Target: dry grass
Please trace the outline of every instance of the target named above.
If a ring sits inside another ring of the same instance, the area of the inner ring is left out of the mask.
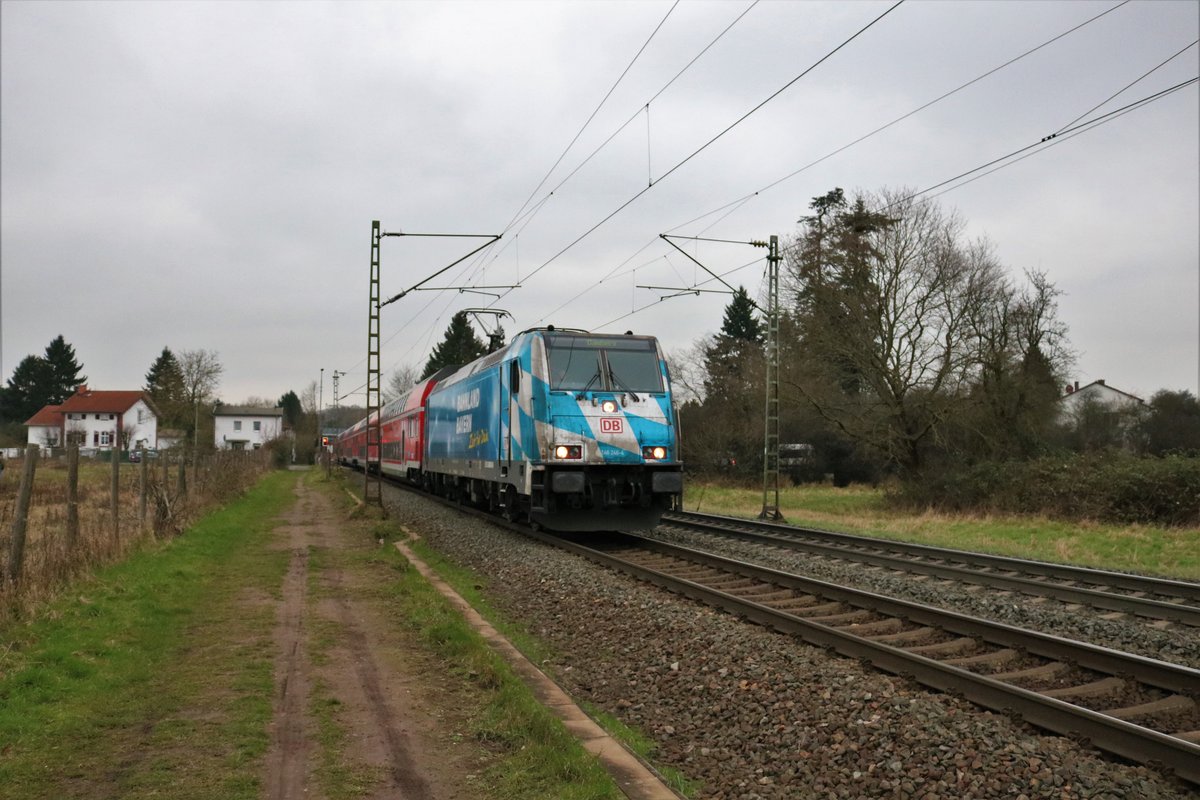
[[[121,463],[119,473],[118,524],[114,527],[111,498],[112,464],[81,459],[78,486],[79,536],[72,547],[67,540],[67,471],[65,458],[38,462],[30,504],[21,577],[15,585],[7,581],[10,565],[13,527],[22,465],[10,461],[0,482],[0,620],[40,607],[76,577],[95,566],[115,562],[154,539],[155,492],[164,490],[163,462],[148,461],[146,473],[147,510],[143,519],[140,500],[141,464]],[[231,492],[243,490],[249,477],[259,475],[266,466],[265,456],[232,460],[220,453],[202,463],[197,487],[189,487],[187,502],[178,504],[169,529],[179,531],[202,511]],[[178,464],[169,463],[165,480],[167,494],[173,497],[177,494]]]
[[[1083,520],[1070,522],[1033,515],[973,514],[897,509],[888,504],[884,490],[865,487],[800,486],[783,488],[780,495],[780,508],[789,523],[799,525],[947,547],[1102,568],[1142,572],[1192,580],[1200,579],[1200,529],[1110,524]],[[685,510],[752,518],[763,509],[762,490],[694,480],[687,483],[684,500]]]

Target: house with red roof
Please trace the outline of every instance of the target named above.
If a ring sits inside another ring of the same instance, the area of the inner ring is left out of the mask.
[[[63,445],[63,418],[60,405],[46,405],[24,424],[28,428],[27,439],[27,444],[36,444],[44,450]]]
[[[81,447],[105,450],[117,447],[124,449],[157,448],[158,414],[148,396],[143,391],[98,391],[82,385],[59,406],[46,406],[25,423],[29,431],[27,442],[45,447],[76,443]]]

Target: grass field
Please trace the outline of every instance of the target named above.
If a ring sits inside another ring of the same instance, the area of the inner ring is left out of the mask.
[[[0,798],[99,798],[104,797],[255,798],[260,790],[258,765],[265,751],[272,692],[271,604],[262,603],[259,613],[245,614],[244,592],[277,593],[287,561],[285,553],[264,547],[276,517],[290,500],[290,475],[274,473],[238,502],[211,515],[169,545],[143,549],[124,561],[74,585],[70,594],[47,607],[36,619],[0,629]]]
[[[1106,524],[1087,522],[1071,523],[1034,516],[954,515],[933,512],[919,513],[889,509],[883,490],[866,487],[801,486],[781,488],[779,506],[788,523],[939,546],[1108,569],[1133,571],[1193,580],[1200,579],[1200,529]],[[685,482],[685,510],[752,518],[760,513],[764,505],[762,489],[742,488],[695,480]]]
[[[296,473],[276,472],[228,506],[204,518],[177,539],[147,545],[121,563],[74,582],[63,596],[29,619],[0,623],[0,800],[147,798],[247,800],[260,797],[273,713],[276,609],[291,553],[271,543],[281,512],[293,502]],[[354,552],[312,552],[313,569],[331,561],[362,576],[381,615],[407,627],[442,669],[436,671],[450,687],[459,682],[455,700],[475,721],[462,732],[493,755],[480,787],[490,800],[616,800],[622,795],[610,777],[426,581],[391,547],[367,548]],[[330,687],[318,684],[312,690],[309,707],[316,737],[312,777],[324,796],[334,798],[374,796],[379,776],[347,766],[345,721]],[[309,631],[309,647],[319,663],[341,632],[315,623]],[[369,543],[385,537],[384,523],[363,520],[346,522]],[[311,472],[306,479],[345,499],[341,484]]]

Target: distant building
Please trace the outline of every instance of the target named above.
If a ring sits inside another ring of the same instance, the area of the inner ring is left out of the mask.
[[[27,443],[37,445],[45,451],[51,448],[62,446],[63,440],[63,418],[60,405],[46,405],[32,417],[23,424],[27,427]]]
[[[217,449],[259,449],[267,442],[283,434],[283,408],[261,408],[241,406],[220,405],[213,409],[214,425],[214,443]]]
[[[1144,405],[1144,401],[1140,398],[1107,385],[1104,379],[1099,379],[1080,388],[1078,382],[1065,388],[1065,393],[1060,399],[1060,419],[1065,421],[1075,418],[1083,405],[1090,402],[1098,403],[1112,410],[1130,409]]]
[[[84,448],[94,448],[99,450],[153,448],[157,446],[157,412],[148,396],[143,391],[106,391],[92,390],[86,385],[82,385],[60,405],[44,407],[24,424],[28,427],[27,442],[44,448],[74,444]]]

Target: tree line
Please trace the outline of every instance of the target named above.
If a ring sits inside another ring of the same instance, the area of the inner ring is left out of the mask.
[[[213,403],[223,367],[216,352],[203,349],[181,350],[177,356],[169,347],[164,347],[145,375],[145,384],[140,388],[149,398],[158,418],[158,429],[179,430],[188,443],[211,443],[212,416],[201,411]],[[26,438],[23,424],[45,406],[61,404],[88,380],[72,346],[60,334],[49,343],[42,356],[28,355],[18,365],[4,386],[0,388],[0,435],[9,444],[23,444]]]
[[[814,199],[782,251],[780,336],[780,441],[805,444],[803,463],[792,467],[797,479],[819,479],[831,473],[835,482],[878,481],[889,475],[914,482],[979,463],[1020,463],[1054,454],[1120,450],[1157,457],[1172,451],[1200,455],[1200,404],[1189,392],[1160,391],[1145,405],[1117,409],[1085,402],[1074,415],[1063,415],[1060,400],[1073,360],[1064,323],[1058,316],[1059,291],[1041,271],[1012,276],[987,240],[967,237],[965,220],[931,201],[898,190],[849,197],[840,187]],[[746,476],[761,474],[764,424],[764,312],[740,287],[726,308],[720,332],[673,359],[673,373],[687,399],[680,411],[684,459],[702,469],[740,468]]]

